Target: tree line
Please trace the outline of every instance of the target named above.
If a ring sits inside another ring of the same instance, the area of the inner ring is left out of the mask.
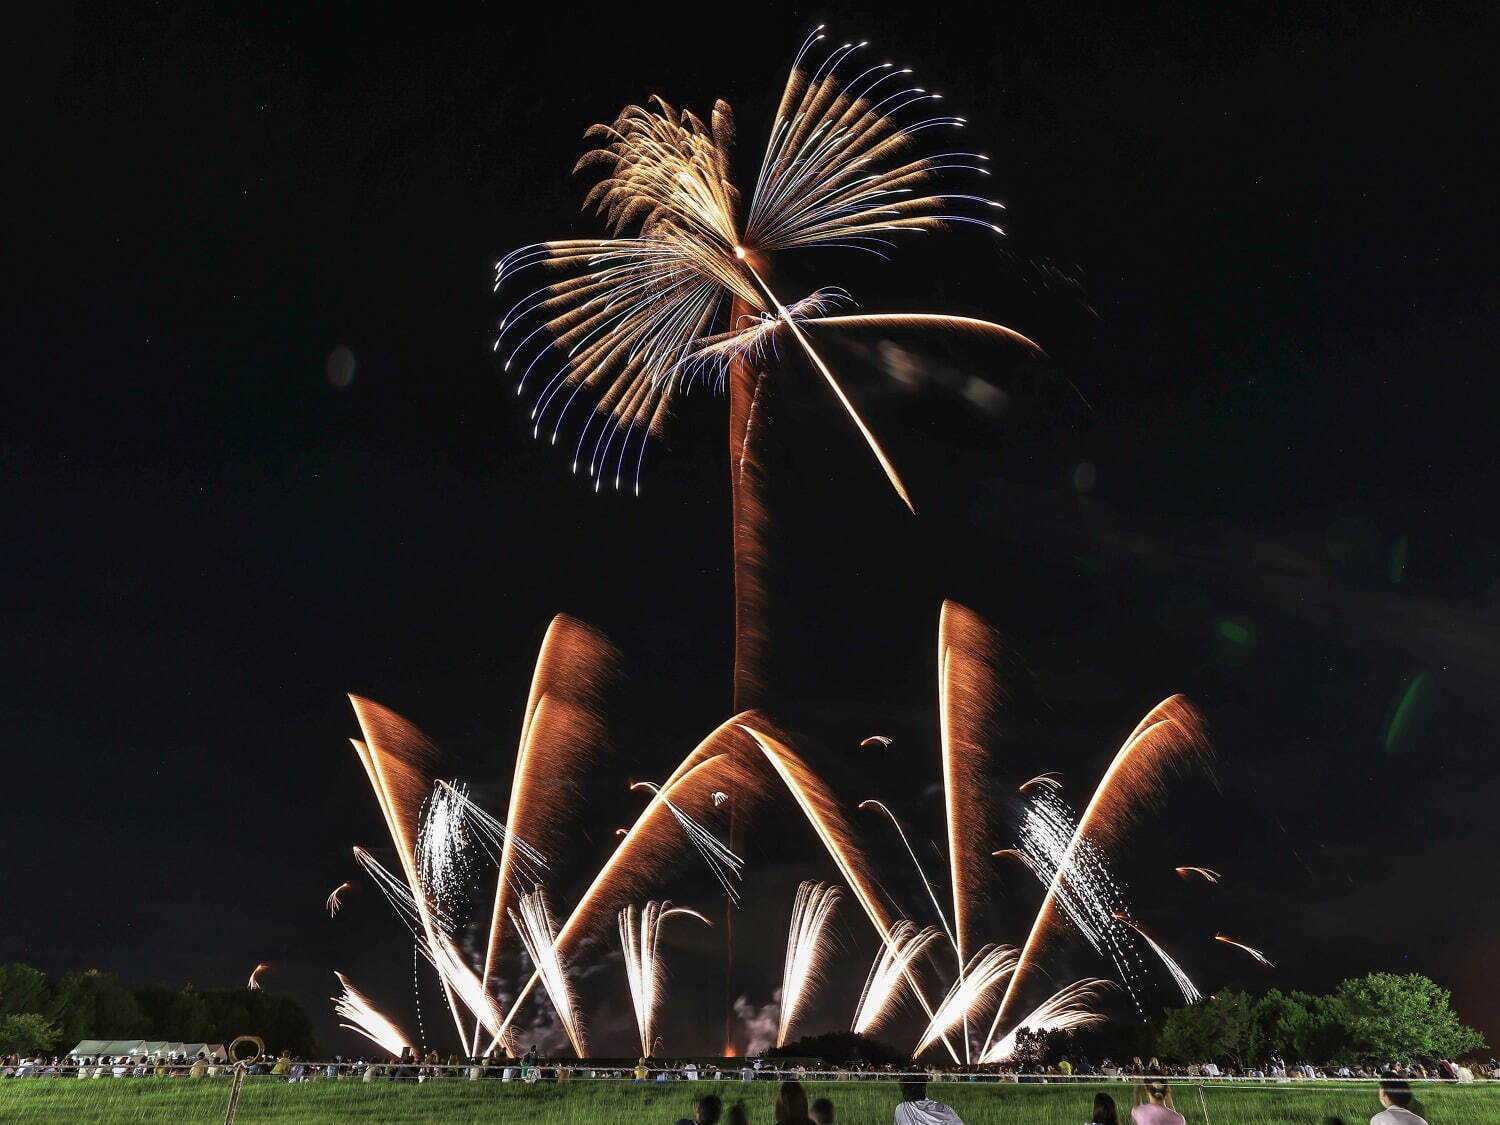
[[[92,970],[50,975],[25,964],[0,965],[0,1055],[65,1052],[84,1039],[136,1039],[166,1041],[228,1043],[241,1034],[258,1035],[272,1051],[285,1049],[304,1058],[316,1057],[317,1045],[310,1020],[300,1002],[293,997],[244,988],[199,990],[192,987],[125,983],[113,974]]]
[[[1317,1064],[1427,1062],[1473,1055],[1487,1046],[1479,1032],[1463,1024],[1451,1004],[1451,993],[1424,975],[1379,972],[1344,980],[1329,994],[1274,990],[1259,994],[1229,989],[1185,1007],[1171,1009],[1144,1024],[1110,1026],[1078,1032],[1065,1044],[1053,1044],[1054,1051],[1127,1059],[1155,1057],[1168,1064],[1213,1061],[1243,1069],[1274,1057]]]

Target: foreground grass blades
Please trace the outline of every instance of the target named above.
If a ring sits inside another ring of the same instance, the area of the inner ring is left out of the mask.
[[[772,1125],[776,1083],[636,1084],[612,1081],[574,1081],[563,1086],[453,1080],[415,1084],[342,1080],[294,1084],[263,1076],[245,1080],[237,1122],[316,1123],[377,1122],[392,1125],[613,1125],[637,1122],[662,1125],[691,1114],[694,1098],[713,1091],[727,1103],[744,1102],[754,1125]],[[16,1079],[0,1081],[0,1120],[83,1125],[160,1122],[169,1125],[222,1122],[229,1088],[229,1079]],[[1329,1117],[1360,1125],[1379,1109],[1373,1085],[1306,1084],[1238,1087],[1177,1085],[1177,1105],[1192,1125],[1322,1125]],[[1123,1083],[1060,1085],[934,1083],[929,1094],[954,1106],[968,1125],[1077,1125],[1088,1118],[1095,1091],[1104,1089],[1124,1108],[1130,1103],[1130,1086]],[[888,1125],[900,1095],[894,1082],[807,1082],[809,1097],[831,1097],[841,1125]],[[1431,1125],[1500,1123],[1500,1083],[1461,1087],[1424,1087],[1418,1092]]]

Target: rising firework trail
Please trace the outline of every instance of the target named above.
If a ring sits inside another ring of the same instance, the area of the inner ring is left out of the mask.
[[[1269,967],[1275,967],[1272,963],[1260,950],[1230,938],[1222,934],[1215,934],[1215,940],[1241,949],[1262,965]]]
[[[325,908],[331,917],[337,915],[342,905],[341,896],[343,892],[352,889],[352,884],[344,882],[334,889],[325,900]]]
[[[1136,814],[1160,795],[1169,772],[1208,752],[1202,721],[1185,698],[1173,695],[1152,709],[1128,737],[1105,772],[1049,882],[1049,886],[986,1039],[985,1056],[991,1055],[1002,1026],[1007,1033],[1019,1025],[1012,1021],[1018,988],[1024,984],[1040,951],[1056,929],[1059,913],[1059,894],[1070,875],[1074,856],[1086,845],[1104,851],[1121,838]]]
[[[1158,956],[1179,988],[1185,1003],[1191,1005],[1202,999],[1202,994],[1181,967],[1149,933],[1136,921],[1124,913],[1116,913],[1115,917],[1133,930],[1145,941]]]
[[[892,927],[888,939],[884,941],[867,977],[851,1028],[856,1034],[872,1034],[891,1018],[900,999],[903,980],[912,975],[912,968],[932,944],[941,940],[944,934],[936,927],[928,926],[919,930],[913,922],[902,919]]]
[[[776,1047],[781,1048],[813,990],[822,978],[822,965],[828,954],[831,941],[829,924],[841,895],[838,886],[805,880],[800,884],[794,901],[785,954]]]
[[[994,631],[972,611],[950,600],[941,607],[938,635],[939,728],[952,900],[953,936],[960,992],[974,946],[974,918],[984,886],[988,803],[979,797],[987,783],[987,749],[1001,693],[994,673],[1000,646]],[[962,1008],[964,1062],[970,1061],[969,1003]]]
[[[353,986],[345,975],[336,971],[335,975],[341,986],[341,996],[332,998],[336,1014],[346,1021],[340,1025],[365,1037],[392,1056],[400,1057],[413,1045],[411,1039],[388,1018],[376,1009],[366,996]]]
[[[621,910],[618,917],[621,944],[640,1040],[642,1058],[652,1056],[655,1042],[654,1027],[656,1012],[663,990],[665,974],[658,956],[658,945],[662,923],[674,916],[692,917],[708,925],[713,924],[704,915],[685,907],[672,907],[670,903],[652,901],[639,908],[628,906]]]

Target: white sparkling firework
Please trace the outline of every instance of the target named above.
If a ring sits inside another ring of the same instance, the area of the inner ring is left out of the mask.
[[[1215,940],[1241,949],[1259,963],[1267,967],[1274,967],[1273,963],[1259,950],[1255,948],[1221,934],[1215,934]]]
[[[340,996],[332,998],[336,1014],[347,1022],[340,1025],[365,1037],[392,1056],[400,1056],[413,1043],[390,1019],[377,1010],[365,995],[353,986],[345,975],[336,971],[335,975],[343,989]]]
[[[812,990],[821,979],[823,962],[830,942],[828,925],[842,894],[839,886],[804,880],[799,886],[793,905],[784,963],[780,1015],[776,1046],[782,1047]]]
[[[342,906],[341,893],[351,889],[352,885],[345,881],[333,890],[325,901],[325,908],[331,917],[336,916]]]
[[[556,928],[542,888],[538,886],[534,891],[520,898],[520,910],[508,912],[518,933],[577,1057],[585,1057],[586,1050],[575,998],[566,966],[556,948]]]
[[[665,974],[657,952],[662,923],[669,918],[680,915],[693,917],[707,925],[713,924],[699,912],[662,902],[651,901],[639,908],[627,906],[619,912],[618,921],[629,986],[636,1017],[642,1056],[652,1056],[656,1038],[654,1034],[655,1017],[663,987]]]
[[[912,976],[912,967],[934,942],[940,941],[944,936],[937,927],[928,926],[919,930],[914,922],[902,919],[894,925],[884,941],[867,978],[851,1028],[856,1033],[867,1034],[876,1030],[891,1018],[901,994],[903,982]]]
[[[1159,957],[1181,992],[1185,1003],[1191,1005],[1202,999],[1202,994],[1181,967],[1151,935],[1133,919],[1126,914],[1117,912],[1115,917],[1137,933]]]

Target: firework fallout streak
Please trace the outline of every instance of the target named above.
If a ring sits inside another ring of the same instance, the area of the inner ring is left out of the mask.
[[[1208,868],[1193,866],[1184,866],[1175,868],[1175,872],[1181,877],[1186,879],[1191,875],[1196,875],[1210,883],[1217,883],[1221,877],[1219,873]]]
[[[1268,967],[1275,967],[1260,950],[1230,938],[1222,934],[1215,934],[1215,940],[1241,949],[1259,963]]]
[[[598,711],[599,695],[614,673],[618,654],[602,634],[578,620],[559,613],[550,623],[539,650],[520,732],[481,979],[486,991],[490,991],[511,902],[524,886],[522,863],[530,857],[518,848],[518,839],[529,843],[532,853],[547,853],[557,844],[561,810],[572,807],[571,796],[605,732]],[[478,1052],[479,1028],[476,1024],[469,1052]]]
[[[838,886],[805,880],[800,884],[794,900],[784,961],[779,1023],[776,1041],[778,1049],[783,1046],[812,990],[821,979],[822,967],[830,946],[829,922],[841,896]]]
[[[642,1058],[652,1056],[655,1042],[654,1023],[657,1009],[663,990],[665,974],[658,956],[658,945],[662,924],[669,918],[680,915],[697,919],[707,925],[713,925],[704,915],[685,907],[672,907],[670,903],[651,901],[639,908],[627,905],[619,912],[618,919],[621,943],[640,1040]]]
[[[586,1049],[574,994],[565,963],[558,949],[558,939],[543,889],[539,888],[519,899],[519,912],[512,910],[510,915],[547,994],[578,1058],[586,1057]]]
[[[253,970],[248,979],[246,988],[249,990],[261,990],[262,988],[258,978],[270,966],[265,963],[259,963]]]
[[[940,1034],[966,1022],[978,1010],[997,987],[1015,970],[1016,949],[1006,946],[986,946],[981,949],[959,975],[932,1017],[913,1054],[917,1055],[931,1044]]]
[[[1208,751],[1202,720],[1182,696],[1171,696],[1152,709],[1126,740],[1105,772],[1081,818],[1061,862],[1054,873],[986,1039],[985,1055],[989,1057],[1002,1027],[1008,1033],[1020,1024],[1006,1018],[1013,1015],[1019,987],[1024,984],[1035,959],[1057,926],[1058,914],[1057,897],[1068,876],[1073,855],[1087,839],[1092,847],[1105,851],[1121,837],[1135,814],[1160,793],[1169,771]]]
[[[1136,932],[1151,948],[1159,957],[1181,992],[1185,1003],[1191,1005],[1202,999],[1201,993],[1186,973],[1155,939],[1136,921],[1124,913],[1117,913],[1115,917]]]
[[[342,905],[340,894],[353,888],[349,882],[344,882],[334,889],[325,901],[325,908],[331,917],[338,913]]]

